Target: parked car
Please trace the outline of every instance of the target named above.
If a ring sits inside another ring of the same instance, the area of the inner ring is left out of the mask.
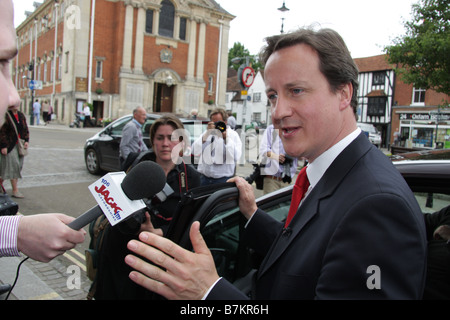
[[[245,293],[250,291],[252,275],[256,272],[263,257],[259,256],[240,239],[246,221],[239,211],[238,200],[238,189],[232,184],[227,184],[227,187],[223,187],[211,195],[200,205],[193,207],[191,215],[186,216],[184,210],[182,215],[183,219],[177,222],[177,226],[172,229],[168,236],[184,247],[190,249],[189,228],[193,221],[200,221],[200,225],[205,225],[202,234],[213,255],[219,275],[224,277]],[[446,206],[450,205],[450,160],[444,161],[399,161],[394,163],[412,189],[424,213],[437,211]],[[292,185],[261,197],[256,200],[259,207],[278,220],[283,221],[287,216],[291,201]],[[189,208],[188,201],[185,207]],[[203,198],[198,194],[199,199]]]
[[[92,174],[98,174],[104,171],[120,171],[120,163],[119,159],[120,143],[122,135],[122,130],[127,123],[133,119],[131,114],[122,117],[114,121],[92,137],[87,140],[84,147],[84,153],[86,168]],[[179,117],[186,130],[190,133],[191,146],[195,139],[203,133],[206,129],[208,120],[195,120]],[[148,113],[146,121],[142,127],[143,139],[147,146],[151,148],[149,137],[149,130],[154,121],[164,115],[163,113]]]
[[[380,148],[381,144],[381,136],[377,129],[371,124],[365,123],[357,123],[358,127],[364,132],[365,132],[369,139],[371,143],[375,145],[379,148]]]

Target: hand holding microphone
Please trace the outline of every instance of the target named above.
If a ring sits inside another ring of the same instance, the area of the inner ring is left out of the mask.
[[[142,199],[151,198],[160,192],[164,187],[166,183],[166,177],[164,171],[159,165],[152,161],[143,161],[137,165],[127,174],[121,172],[109,173],[91,185],[89,187],[98,204],[67,225],[75,230],[79,230],[103,214],[107,217],[111,225],[115,225],[136,212],[138,212],[146,206]]]

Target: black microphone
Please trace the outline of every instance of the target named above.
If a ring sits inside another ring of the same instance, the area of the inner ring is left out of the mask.
[[[135,211],[129,212],[125,212],[121,209],[128,203],[132,204],[134,200],[151,199],[162,190],[166,183],[166,177],[162,168],[156,163],[152,161],[143,161],[131,169],[127,174],[120,172],[108,174],[97,181],[97,185],[93,187],[98,196],[97,201],[100,205],[95,206],[87,211],[67,225],[72,229],[78,230],[90,223],[104,213],[112,225],[119,222],[123,221],[125,217],[132,215]],[[124,174],[125,176],[120,184],[116,183],[115,179],[111,179],[111,175],[118,175],[120,179]],[[113,217],[117,221],[111,221]],[[104,212],[106,205],[108,209]]]

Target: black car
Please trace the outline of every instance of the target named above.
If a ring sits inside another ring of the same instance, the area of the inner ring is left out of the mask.
[[[208,198],[200,192],[187,195],[178,219],[173,221],[172,227],[168,234],[169,238],[190,250],[189,229],[193,221],[200,221],[200,224],[205,226],[201,232],[214,257],[218,273],[244,292],[249,292],[252,274],[257,270],[263,257],[259,256],[240,239],[246,222],[239,210],[238,201],[238,190],[233,184],[227,184],[214,193],[211,189]],[[408,183],[415,195],[424,213],[437,211],[444,207],[450,205],[450,160],[445,161],[403,161],[393,162]],[[292,185],[261,197],[257,199],[257,206],[280,221],[286,220],[291,201]]]
[[[123,128],[128,122],[132,120],[132,114],[117,119],[102,130],[86,141],[84,148],[84,154],[86,167],[89,172],[93,174],[98,174],[104,171],[120,171],[120,164],[119,160],[120,144]],[[208,120],[198,120],[183,118],[179,117],[186,130],[190,133],[191,143],[206,130]],[[143,138],[146,145],[150,148],[149,130],[154,121],[165,114],[160,113],[148,113],[146,121],[142,127]]]

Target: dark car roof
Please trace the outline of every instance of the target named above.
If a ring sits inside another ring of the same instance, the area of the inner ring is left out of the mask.
[[[400,172],[407,182],[412,190],[416,192],[434,192],[450,194],[450,160],[404,160],[402,161],[395,161],[393,162],[395,166]]]

